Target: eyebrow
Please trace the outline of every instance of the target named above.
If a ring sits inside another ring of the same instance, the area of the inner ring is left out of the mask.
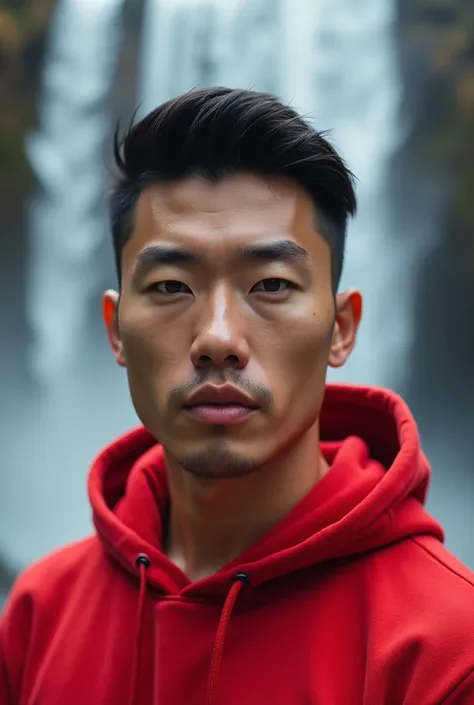
[[[238,253],[238,259],[263,260],[268,261],[279,260],[291,263],[308,261],[310,255],[307,251],[292,240],[280,240],[273,243],[269,243],[264,245],[257,245],[245,248],[239,248]]]
[[[269,262],[277,260],[289,263],[306,263],[309,259],[309,253],[292,240],[280,240],[264,245],[255,245],[247,247],[238,247],[237,254],[237,260],[260,260]],[[136,274],[159,265],[199,262],[203,261],[203,255],[192,252],[183,248],[172,246],[154,244],[144,248],[137,256],[134,269]]]
[[[142,269],[147,269],[157,265],[168,264],[173,264],[187,262],[197,261],[201,258],[187,250],[173,246],[155,245],[150,245],[141,250],[136,259],[135,266],[135,270]]]

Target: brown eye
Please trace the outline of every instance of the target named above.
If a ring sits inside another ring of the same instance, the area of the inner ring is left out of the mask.
[[[162,294],[169,295],[174,295],[186,293],[192,293],[189,287],[185,284],[179,281],[175,280],[164,280],[153,285],[152,289],[157,292]]]
[[[280,278],[268,278],[260,281],[252,287],[251,291],[255,292],[266,293],[281,293],[293,287],[293,285],[288,280]]]

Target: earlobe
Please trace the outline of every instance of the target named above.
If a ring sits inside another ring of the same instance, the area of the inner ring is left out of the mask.
[[[118,321],[118,314],[119,294],[112,290],[108,290],[103,294],[102,307],[102,311],[103,319],[107,334],[110,346],[114,355],[116,361],[120,366],[125,367],[126,363],[123,347],[120,336]]]
[[[333,333],[329,357],[328,361],[330,366],[336,368],[340,367],[346,362],[352,351],[356,341],[356,337],[362,314],[362,297],[360,292],[354,290],[341,293],[337,295],[336,300],[337,313]]]

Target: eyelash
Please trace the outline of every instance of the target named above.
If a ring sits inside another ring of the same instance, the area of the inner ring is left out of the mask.
[[[251,288],[250,293],[254,291],[255,292],[273,295],[280,294],[291,289],[296,289],[295,285],[290,281],[280,277],[269,277],[259,281]],[[185,294],[192,293],[190,288],[184,283],[177,280],[163,280],[150,286],[149,289],[152,292],[164,295],[165,296],[175,296],[181,294]],[[281,290],[273,291],[257,290],[255,287],[265,282],[271,282],[282,282],[285,286]],[[158,290],[158,285],[165,285],[170,283],[179,285],[186,288],[186,291],[167,292]]]
[[[290,289],[294,289],[295,287],[291,282],[283,278],[277,277],[273,277],[267,278],[261,280],[254,285],[250,291],[257,291],[255,288],[256,286],[265,282],[280,282],[285,284],[284,288],[280,290],[276,291],[272,291],[258,290],[262,293],[273,294],[277,294],[282,293]]]
[[[178,280],[163,280],[150,286],[150,290],[155,293],[164,294],[162,295],[170,296],[191,292],[190,288],[186,285]],[[158,291],[158,286],[162,284],[164,285],[169,284],[177,284],[187,288],[188,291],[169,292],[163,291]]]

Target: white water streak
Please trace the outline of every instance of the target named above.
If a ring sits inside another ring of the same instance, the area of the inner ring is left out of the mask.
[[[27,299],[27,313],[34,337],[30,358],[33,372],[39,381],[48,382],[62,373],[73,363],[78,341],[84,332],[90,298],[100,280],[102,268],[95,255],[108,232],[104,202],[106,178],[104,155],[105,140],[111,129],[108,102],[122,36],[121,15],[123,0],[59,0],[51,24],[44,72],[37,130],[28,137],[26,145],[27,154],[38,183],[38,189],[30,209],[30,263]]]

